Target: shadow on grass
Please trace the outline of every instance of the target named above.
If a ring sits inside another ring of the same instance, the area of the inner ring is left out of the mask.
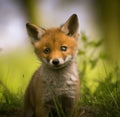
[[[0,82],[0,88],[2,92],[2,96],[0,102],[0,117],[9,117],[7,116],[16,117],[21,117],[22,113],[23,98],[22,94],[19,92],[19,94],[12,94],[5,84],[1,81]]]

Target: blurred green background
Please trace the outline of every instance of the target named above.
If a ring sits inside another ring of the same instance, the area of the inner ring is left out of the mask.
[[[58,26],[65,22],[69,16],[74,13],[78,14],[80,25],[79,50],[77,60],[78,66],[78,70],[80,75],[81,83],[81,93],[80,100],[78,105],[80,113],[80,117],[92,117],[114,117],[120,117],[120,51],[120,36],[119,29],[120,13],[119,2],[115,1],[110,1],[81,0],[18,0],[1,0],[0,3],[0,115],[8,113],[11,110],[22,110],[23,102],[23,97],[25,89],[33,73],[38,67],[40,63],[35,55],[32,47],[29,40],[25,26],[26,22],[29,22],[37,24],[45,28],[51,27]]]

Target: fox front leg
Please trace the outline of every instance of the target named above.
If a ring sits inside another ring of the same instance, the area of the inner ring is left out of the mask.
[[[36,117],[49,117],[49,111],[45,109],[45,108],[40,106],[36,106],[36,111],[35,109],[36,112],[35,113]]]
[[[68,97],[64,97],[62,100],[62,105],[64,112],[65,117],[72,117],[74,111],[74,107],[75,103],[74,99]]]

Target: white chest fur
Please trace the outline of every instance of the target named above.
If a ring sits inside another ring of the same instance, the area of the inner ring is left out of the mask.
[[[46,102],[52,99],[53,98],[63,95],[67,95],[68,97],[75,98],[76,93],[75,89],[76,91],[76,86],[78,78],[77,70],[76,68],[76,64],[71,65],[73,66],[69,66],[64,69],[56,70],[50,69],[52,70],[48,69],[45,69],[41,70],[42,75],[42,79],[45,83],[45,89],[43,93],[43,102]]]

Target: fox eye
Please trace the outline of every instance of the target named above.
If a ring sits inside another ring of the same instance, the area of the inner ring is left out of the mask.
[[[50,48],[46,48],[42,51],[46,54],[49,54],[50,52]]]
[[[61,46],[60,49],[62,51],[66,51],[67,49],[67,47],[65,46]]]

